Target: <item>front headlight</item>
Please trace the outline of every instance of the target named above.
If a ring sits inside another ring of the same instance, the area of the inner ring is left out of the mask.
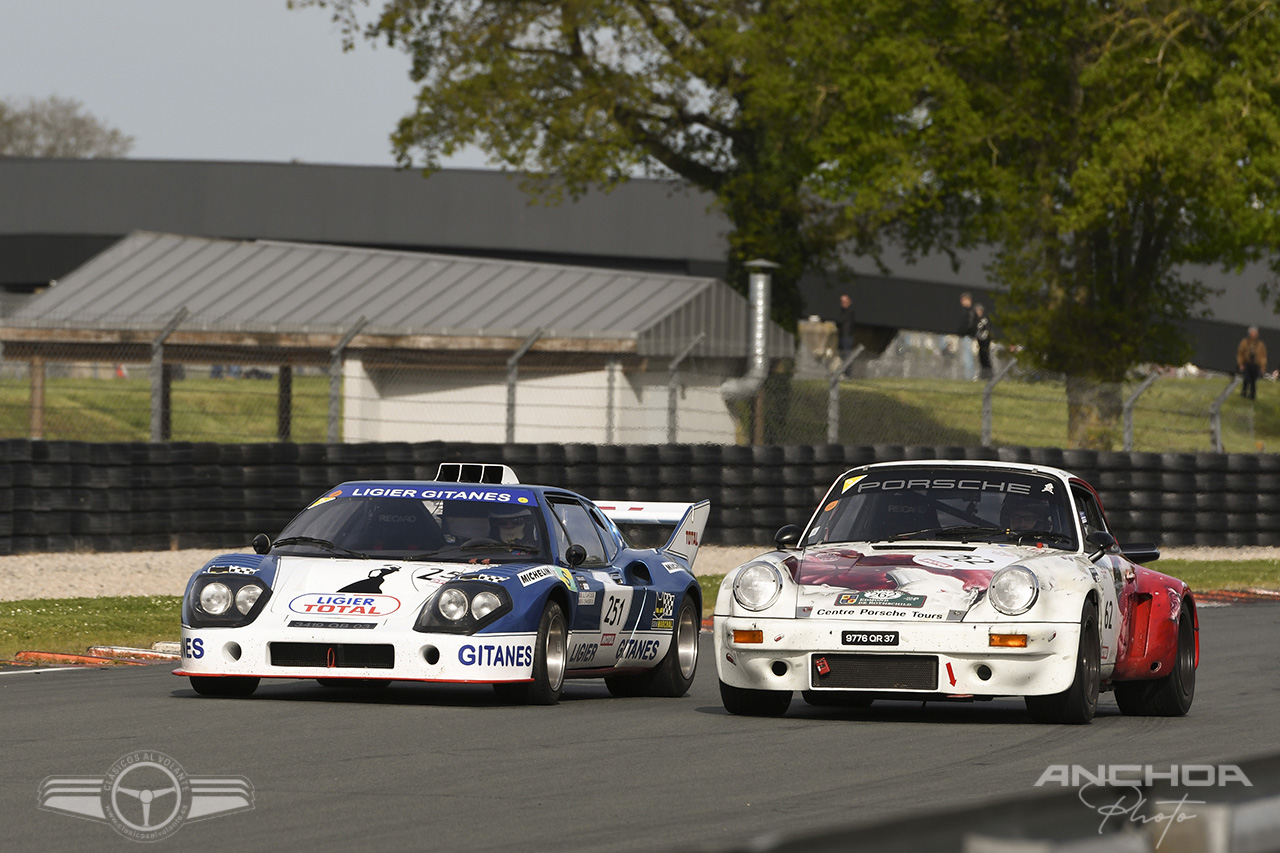
[[[414,631],[459,634],[471,634],[492,623],[512,610],[512,601],[508,592],[500,586],[492,583],[466,580],[454,580],[444,585],[437,594],[424,605],[414,626]]]
[[[1038,598],[1038,582],[1035,574],[1025,567],[1014,565],[998,571],[993,577],[988,589],[988,599],[997,610],[1007,615],[1019,615],[1029,610]]]
[[[230,608],[233,598],[231,591],[225,584],[215,582],[207,585],[200,591],[199,600],[201,609],[211,615],[220,616],[226,613]]]
[[[235,595],[235,605],[237,610],[242,614],[247,615],[252,609],[261,595],[263,588],[255,584],[249,584],[242,587]]]
[[[449,620],[455,622],[465,617],[469,608],[469,602],[466,593],[456,588],[446,588],[438,595],[437,606],[440,614]]]
[[[734,581],[733,592],[735,600],[744,608],[754,611],[764,610],[771,606],[779,597],[782,587],[781,579],[776,569],[767,563],[751,563],[740,569]]]
[[[191,587],[184,597],[182,607],[182,624],[192,628],[215,627],[241,627],[254,621],[263,610],[271,597],[271,591],[258,578],[227,573],[219,573],[215,576],[201,573],[196,575],[191,582]]]

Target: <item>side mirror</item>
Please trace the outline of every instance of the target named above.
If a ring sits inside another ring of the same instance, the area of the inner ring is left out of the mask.
[[[792,524],[788,524],[779,529],[775,535],[775,543],[778,549],[792,549],[799,543],[802,531],[799,526]]]
[[[1087,542],[1092,545],[1097,549],[1094,553],[1090,555],[1090,560],[1095,560],[1100,556],[1115,546],[1116,542],[1115,538],[1109,533],[1105,531],[1095,531],[1087,536]]]
[[[268,553],[272,546],[271,540],[266,534],[260,533],[253,538],[252,543],[253,550],[258,554],[263,555]]]
[[[570,545],[566,550],[565,554],[565,558],[571,567],[576,567],[582,564],[587,558],[587,552],[583,546],[575,543]]]
[[[1155,543],[1131,543],[1121,546],[1121,550],[1126,559],[1136,564],[1143,565],[1156,561],[1160,558],[1160,549]]]

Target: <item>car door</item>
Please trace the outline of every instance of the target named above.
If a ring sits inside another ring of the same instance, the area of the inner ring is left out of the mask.
[[[1111,674],[1128,639],[1128,603],[1132,598],[1133,571],[1128,561],[1117,552],[1105,553],[1092,562],[1100,590],[1099,624],[1101,645],[1101,674],[1105,678]],[[1073,484],[1072,493],[1080,518],[1087,554],[1091,547],[1086,540],[1093,532],[1108,532],[1100,506],[1093,492],[1079,484]]]
[[[568,496],[550,496],[549,503],[555,522],[558,554],[563,555],[571,544],[582,545],[587,555],[583,563],[571,569],[578,587],[578,601],[570,631],[569,670],[586,670],[612,667],[617,662],[619,652],[625,648],[627,632],[636,623],[632,611],[635,590],[625,582],[621,570],[612,563],[618,552],[616,543],[602,531],[585,506],[576,499]]]

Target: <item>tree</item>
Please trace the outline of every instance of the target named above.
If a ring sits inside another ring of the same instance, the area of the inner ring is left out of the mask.
[[[348,50],[362,36],[403,50],[413,58],[412,78],[422,86],[414,112],[402,119],[392,138],[399,162],[436,169],[442,159],[474,143],[498,165],[552,181],[532,180],[525,185],[550,201],[594,187],[609,189],[635,175],[671,178],[711,192],[730,221],[728,281],[744,289],[743,263],[758,257],[774,261],[774,318],[790,327],[801,310],[797,281],[806,270],[825,271],[838,264],[837,248],[846,241],[873,252],[878,211],[871,194],[832,203],[822,199],[823,135],[838,103],[850,121],[841,157],[862,169],[866,184],[897,185],[889,176],[905,161],[883,155],[883,129],[910,108],[915,96],[910,69],[927,59],[903,22],[898,0],[874,0],[854,5],[836,0],[401,0],[386,3],[370,23],[360,21],[367,0],[291,0],[291,5],[328,7],[342,28]],[[857,98],[837,98],[831,80],[837,62],[858,68]]]
[[[903,226],[916,247],[985,242],[997,247],[991,275],[1008,289],[995,307],[1006,338],[1024,347],[1023,359],[1039,368],[1068,374],[1069,440],[1073,447],[1112,447],[1120,411],[1119,383],[1141,362],[1183,363],[1190,351],[1182,322],[1199,311],[1207,289],[1185,273],[1187,263],[1221,264],[1227,270],[1271,256],[1277,246],[1280,160],[1280,12],[1266,0],[1201,0],[1189,3],[967,0],[950,6],[954,23],[934,30],[946,90],[924,91],[924,118],[914,147],[931,167],[925,182],[899,188],[903,198],[914,197],[923,217]],[[855,192],[861,176],[842,170],[828,191]]]
[[[80,102],[55,95],[43,100],[27,99],[22,102],[5,99],[0,101],[0,156],[60,158],[115,158],[127,156],[135,140],[84,111]]]

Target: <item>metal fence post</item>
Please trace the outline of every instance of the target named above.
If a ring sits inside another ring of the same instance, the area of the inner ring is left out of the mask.
[[[543,329],[539,328],[530,335],[507,361],[506,428],[506,443],[510,444],[515,442],[516,396],[516,386],[518,375],[518,364],[521,359],[543,334]]]
[[[341,384],[345,351],[350,342],[368,322],[367,317],[362,315],[340,340],[331,352],[331,358],[329,370],[329,397],[327,431],[327,440],[331,445],[339,442],[339,424],[341,408]]]
[[[679,369],[682,362],[706,339],[707,335],[703,332],[698,334],[694,340],[678,355],[669,363],[667,422],[667,442],[673,444],[677,442],[677,410],[679,379]]]
[[[1234,389],[1242,383],[1242,377],[1236,374],[1229,384],[1215,400],[1210,409],[1210,432],[1214,450],[1218,452],[1223,452],[1221,422],[1221,408]]]
[[[982,431],[981,442],[984,447],[990,446],[992,441],[993,417],[993,393],[996,386],[1010,371],[1015,366],[1016,361],[1010,360],[984,385],[982,404]]]
[[[865,349],[864,345],[859,344],[851,352],[829,375],[828,411],[827,424],[827,444],[838,444],[839,408],[839,380],[847,371],[851,367],[853,362]]]
[[[1145,378],[1125,401],[1122,408],[1124,429],[1124,450],[1128,452],[1132,451],[1134,442],[1133,431],[1133,412],[1137,400],[1146,390],[1150,388],[1159,377],[1155,372]]]
[[[152,341],[150,371],[151,396],[150,441],[159,442],[169,439],[169,377],[164,369],[163,350],[164,342],[189,314],[188,307],[181,307],[168,323]]]

